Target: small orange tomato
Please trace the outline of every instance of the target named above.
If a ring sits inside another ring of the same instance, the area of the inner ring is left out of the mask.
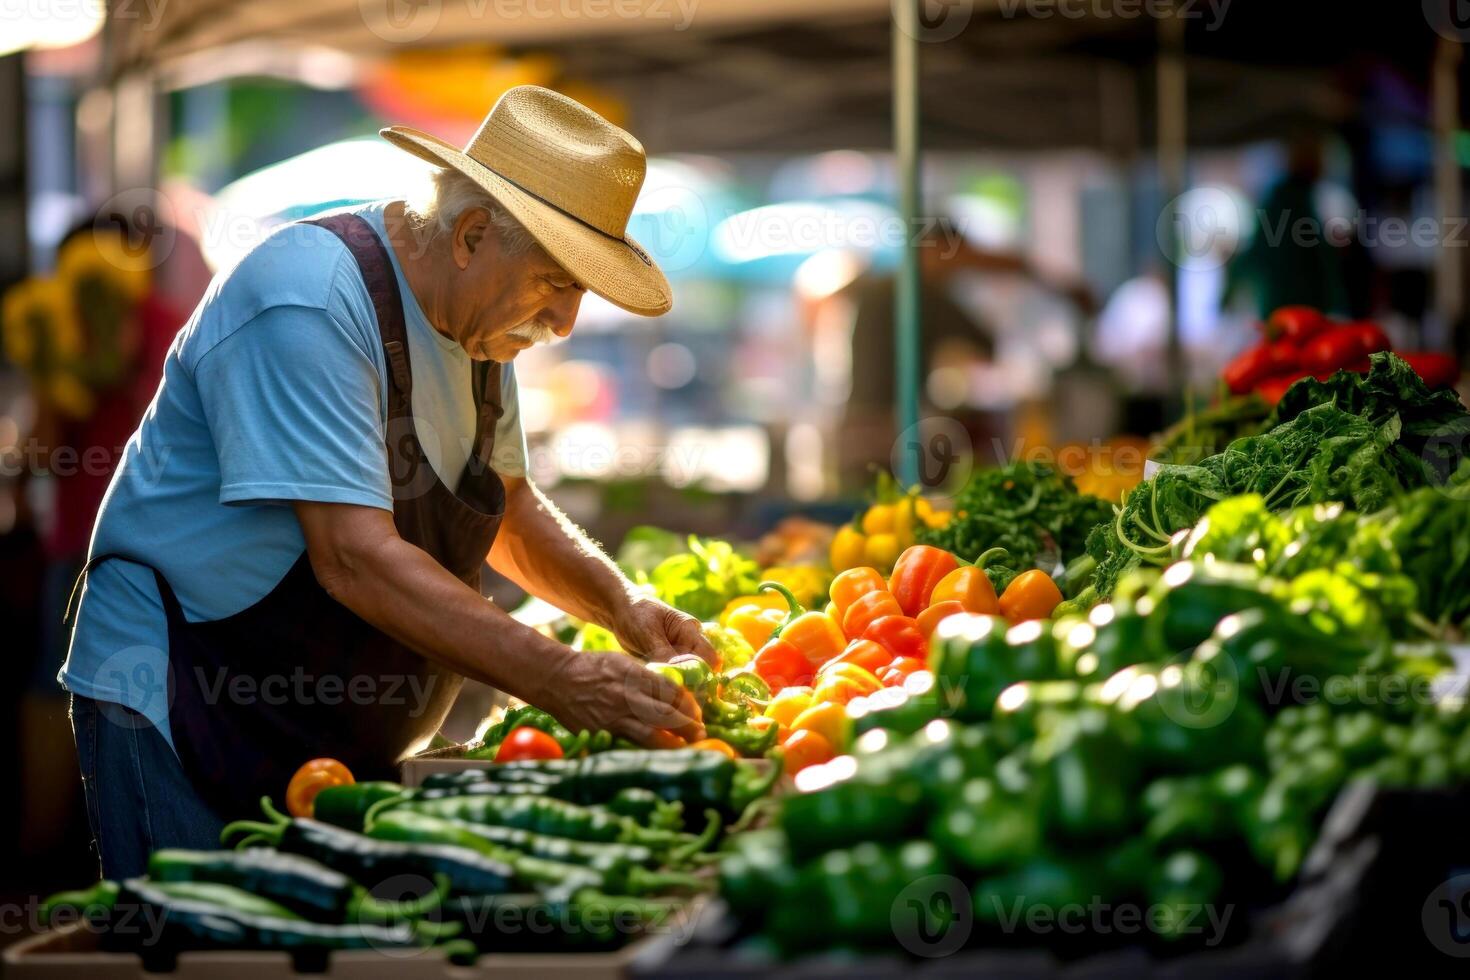
[[[930,598],[931,605],[947,601],[959,601],[967,612],[988,615],[998,615],[1000,607],[993,587],[983,568],[975,566],[963,566],[948,573],[935,587]]]
[[[317,758],[304,763],[293,775],[286,791],[286,802],[289,813],[294,817],[309,818],[313,814],[315,798],[320,791],[330,786],[347,785],[355,782],[353,775],[342,762],[330,758]]]
[[[1056,606],[1063,601],[1063,596],[1053,580],[1041,569],[1032,569],[1021,573],[1012,580],[999,601],[1000,614],[1013,623],[1049,617]]]
[[[738,756],[735,750],[726,742],[717,738],[706,738],[691,743],[688,747],[692,749],[699,749],[715,751],[726,756],[731,759],[736,759]]]
[[[934,603],[920,613],[916,620],[920,630],[926,638],[930,638],[940,622],[949,616],[962,613],[966,611],[963,605],[958,600],[948,600]]]
[[[782,744],[785,759],[784,772],[793,775],[812,765],[826,763],[835,757],[835,749],[827,738],[818,732],[810,730],[799,730],[792,733]]]

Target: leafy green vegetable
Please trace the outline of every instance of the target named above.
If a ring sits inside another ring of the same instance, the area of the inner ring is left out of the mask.
[[[1226,399],[1216,406],[1197,412],[1190,411],[1185,418],[1164,432],[1149,450],[1149,458],[1160,463],[1192,464],[1219,452],[1234,439],[1258,433],[1264,428],[1271,413],[1271,407],[1256,394]]]
[[[659,599],[702,620],[714,620],[732,598],[755,593],[760,583],[760,570],[756,562],[741,554],[728,542],[715,539],[702,540],[692,535],[688,539],[688,551],[663,559],[648,574],[647,579]]]
[[[1368,375],[1339,372],[1324,383],[1308,378],[1289,388],[1263,433],[1234,440],[1222,452],[1191,465],[1167,465],[1127,496],[1111,523],[1095,526],[1087,538],[1087,551],[1099,564],[1092,584],[1100,597],[1109,597],[1121,574],[1141,564],[1164,564],[1176,557],[1171,538],[1180,530],[1194,526],[1212,504],[1240,494],[1259,494],[1265,508],[1276,512],[1312,503],[1340,501],[1364,513],[1384,508],[1403,492],[1446,483],[1470,430],[1470,414],[1451,390],[1429,390],[1405,362],[1391,354],[1376,354]],[[1257,533],[1244,524],[1245,513],[1220,516],[1229,529],[1217,533],[1226,536]]]
[[[1004,467],[978,470],[955,499],[954,516],[945,528],[920,530],[919,541],[946,549],[965,559],[973,559],[993,546],[1008,549],[1007,559],[988,565],[986,571],[998,593],[1022,570],[1070,561],[1083,554],[1089,528],[1109,515],[1109,505],[1105,500],[1078,492],[1071,478],[1042,463],[1017,462]],[[1077,588],[1086,585],[1079,577]]]
[[[640,573],[650,573],[659,563],[672,556],[682,553],[686,550],[686,537],[678,533],[649,525],[640,525],[629,530],[625,536],[616,556],[616,561],[626,574],[633,577]]]

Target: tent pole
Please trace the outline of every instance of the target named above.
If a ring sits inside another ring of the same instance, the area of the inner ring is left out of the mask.
[[[1434,175],[1434,197],[1443,235],[1453,228],[1462,210],[1460,171],[1455,145],[1456,135],[1460,127],[1459,80],[1462,52],[1460,43],[1439,37],[1433,69],[1432,104],[1435,138]],[[1459,326],[1464,308],[1463,260],[1460,249],[1442,246],[1436,252],[1434,305],[1441,337],[1436,338],[1436,345],[1456,350],[1453,333]]]
[[[919,417],[920,329],[921,310],[918,238],[923,229],[920,219],[919,70],[919,4],[924,0],[892,0],[893,131],[898,185],[899,209],[905,231],[895,289],[894,329],[895,343],[895,421],[897,438],[913,433]],[[899,455],[898,481],[905,489],[919,483],[919,452],[909,453],[907,445]]]
[[[1176,199],[1186,191],[1187,169],[1187,85],[1184,49],[1184,21],[1172,3],[1158,21],[1160,47],[1157,68],[1157,96],[1156,148],[1161,194],[1165,207],[1174,208]],[[1164,223],[1170,232],[1166,235],[1164,268],[1168,287],[1168,328],[1166,365],[1168,373],[1170,411],[1180,409],[1187,380],[1179,313],[1179,279],[1177,230],[1173,219]]]

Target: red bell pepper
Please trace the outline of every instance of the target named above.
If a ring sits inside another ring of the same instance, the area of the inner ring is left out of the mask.
[[[879,677],[885,687],[896,687],[902,685],[907,678],[916,672],[929,669],[926,660],[915,658],[904,657],[897,659],[880,673]]]
[[[775,638],[766,643],[757,653],[752,662],[752,671],[765,681],[773,692],[786,687],[805,686],[810,684],[815,675],[815,668],[802,651],[793,644],[780,638]]]
[[[865,631],[863,639],[872,640],[891,652],[893,657],[923,659],[927,657],[928,649],[928,640],[913,618],[905,616],[886,616],[874,621]]]
[[[1387,337],[1379,327],[1369,322],[1355,322],[1332,327],[1314,336],[1303,346],[1301,354],[1301,367],[1319,377],[1326,377],[1340,369],[1363,370],[1368,354],[1391,349]]]
[[[913,617],[929,605],[930,597],[936,585],[947,575],[959,566],[959,560],[948,551],[927,545],[914,545],[903,552],[896,561],[889,583],[889,590],[896,600],[905,616]]]

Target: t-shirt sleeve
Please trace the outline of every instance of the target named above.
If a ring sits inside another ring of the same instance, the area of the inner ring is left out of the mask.
[[[381,409],[380,378],[377,364],[350,330],[324,309],[293,306],[267,308],[202,356],[194,372],[204,412],[215,443],[221,475],[220,503],[249,504],[307,501],[354,504],[393,509]]]
[[[528,470],[527,460],[528,452],[521,420],[517,383],[514,368],[508,365],[502,372],[502,403],[503,413],[496,428],[495,447],[492,457],[492,466],[497,473],[513,477],[526,477]]]

